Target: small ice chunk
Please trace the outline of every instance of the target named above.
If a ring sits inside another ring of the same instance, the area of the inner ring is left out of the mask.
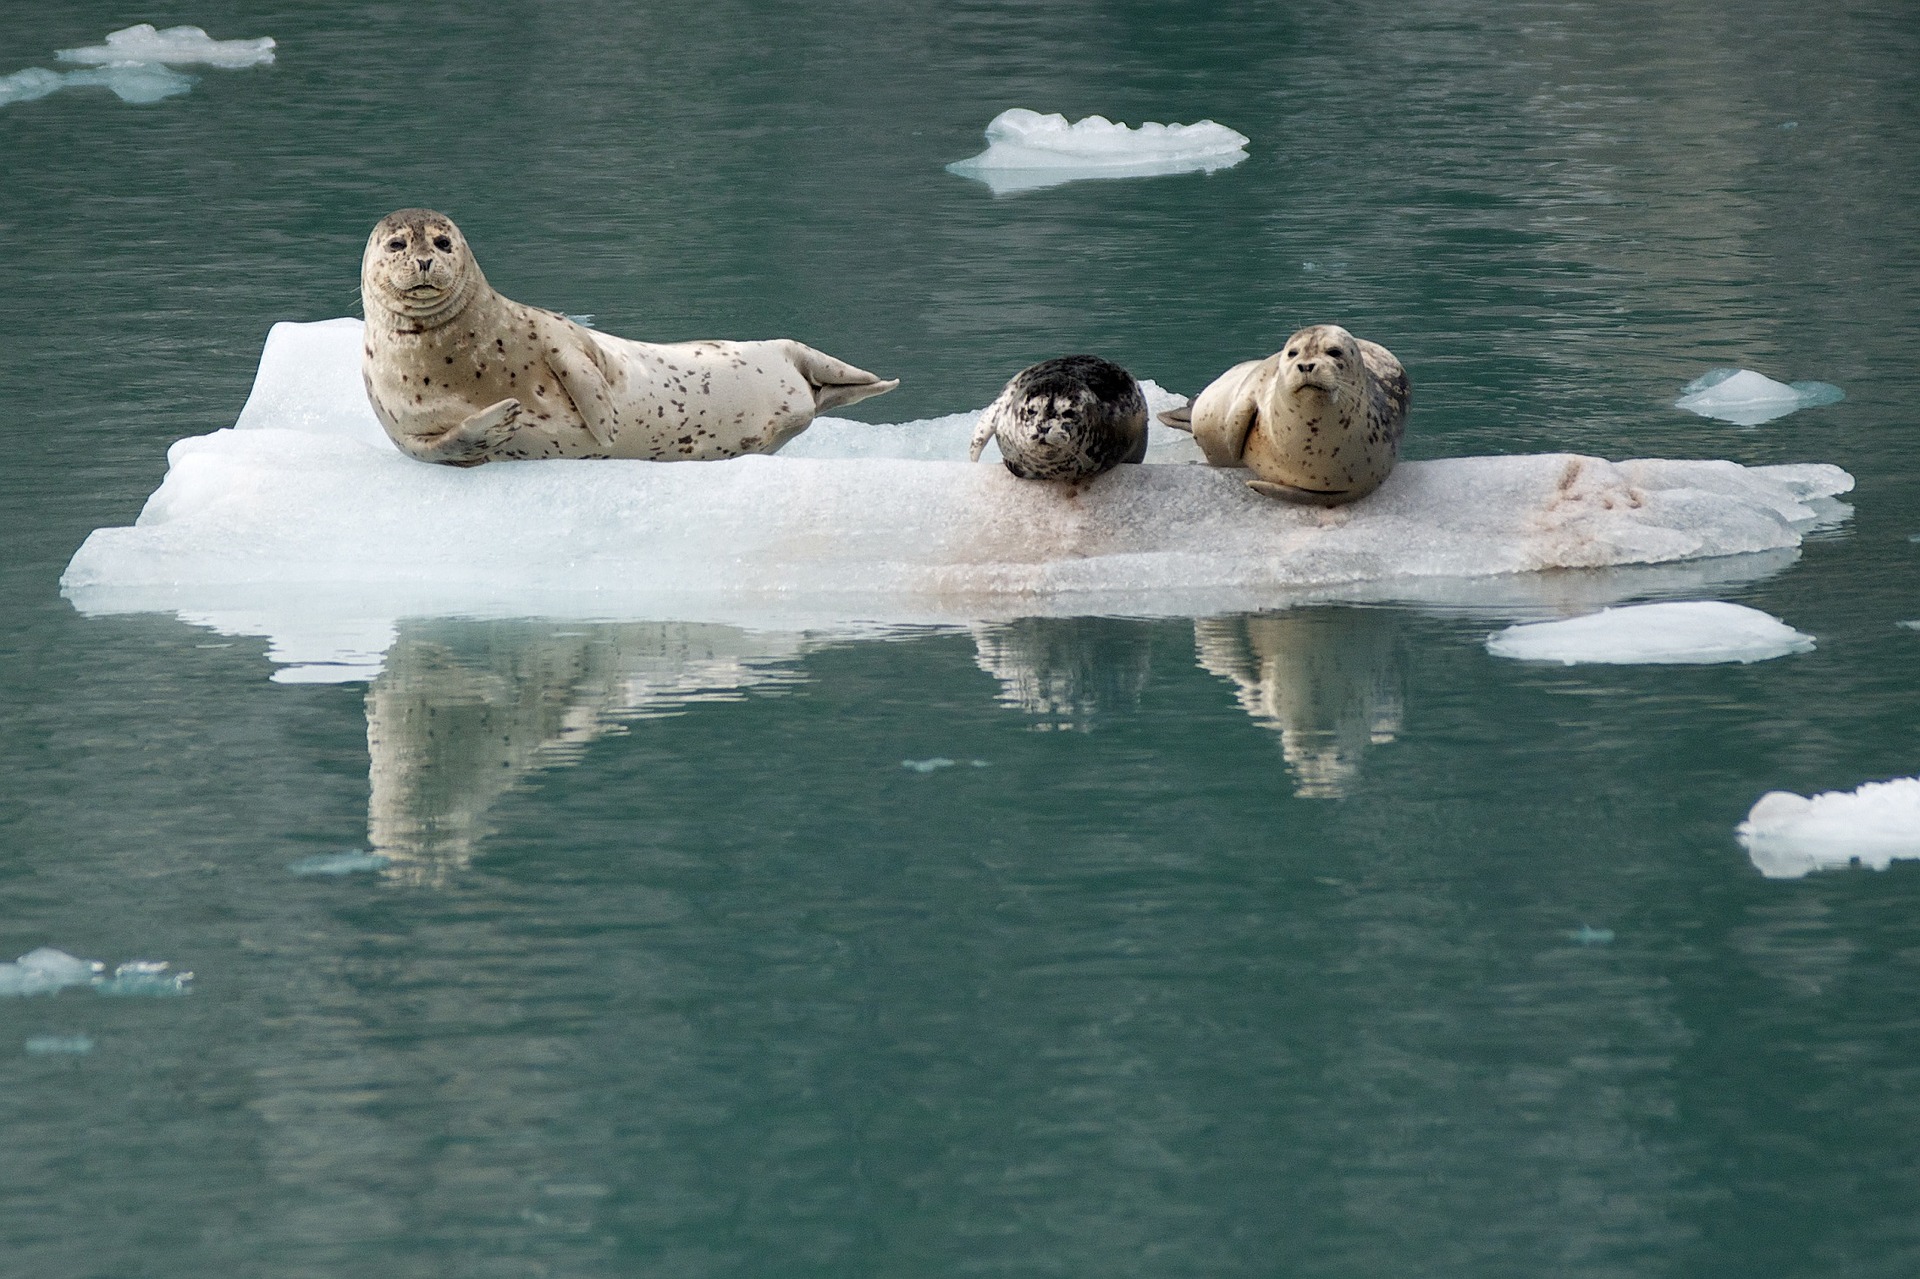
[[[128,64],[62,73],[36,68],[29,68],[0,79],[0,105],[44,97],[65,88],[92,86],[108,88],[122,100],[131,103],[146,104],[189,91],[195,79],[160,65]]]
[[[1485,646],[1492,655],[1520,660],[1615,664],[1696,664],[1759,661],[1813,649],[1815,640],[1759,610],[1716,600],[1649,604],[1606,609],[1591,615],[1559,621],[1515,625],[1489,636]]]
[[[58,60],[93,65],[127,63],[198,64],[234,68],[273,63],[276,41],[272,38],[215,40],[199,27],[182,25],[159,30],[147,22],[110,32],[101,45],[61,50],[56,53]]]
[[[1920,859],[1920,776],[1865,783],[1853,792],[1825,792],[1809,797],[1779,790],[1762,795],[1736,833],[1756,868],[1769,878],[1797,878],[1819,869],[1845,866],[1855,861],[1876,870],[1884,870],[1895,859]]]
[[[165,972],[170,965],[164,961],[141,961],[137,960],[117,965],[112,978],[94,981],[94,987],[98,994],[113,996],[171,997],[187,994],[193,977],[191,972],[172,974]]]
[[[1840,387],[1820,382],[1781,383],[1750,369],[1715,369],[1686,385],[1674,406],[1704,416],[1743,426],[1758,425],[1801,409],[1840,402],[1846,397]]]
[[[363,850],[349,850],[332,854],[324,854],[307,857],[290,864],[288,868],[293,874],[303,876],[342,876],[358,872],[377,871],[390,864],[390,858]]]
[[[1581,946],[1607,945],[1613,942],[1616,937],[1612,929],[1597,929],[1584,924],[1578,929],[1569,931],[1566,935],[1569,940]]]
[[[0,964],[0,996],[34,995],[53,992],[67,987],[88,984],[105,967],[101,962],[81,959],[51,947],[41,947],[21,956],[12,964]]]
[[[943,757],[934,757],[929,759],[919,760],[902,760],[902,766],[908,769],[921,774],[929,774],[937,770],[956,766],[956,761],[952,759]]]
[[[1060,114],[1044,115],[1021,107],[1002,112],[986,126],[987,149],[976,156],[947,165],[948,172],[986,182],[996,193],[1035,189],[1086,178],[1119,178],[1205,171],[1231,166],[1247,159],[1248,137],[1209,119],[1188,125],[1147,122],[1135,129],[1095,115],[1070,123]]]
[[[90,1052],[94,1046],[93,1039],[83,1033],[69,1036],[49,1035],[32,1037],[25,1041],[25,1051],[30,1055],[43,1056],[66,1055],[84,1055]]]

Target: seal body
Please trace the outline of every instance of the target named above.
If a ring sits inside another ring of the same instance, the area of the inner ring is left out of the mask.
[[[1161,414],[1165,425],[1191,430],[1211,465],[1252,469],[1249,486],[1266,495],[1306,504],[1334,506],[1362,498],[1381,484],[1395,465],[1410,403],[1410,384],[1404,367],[1384,346],[1357,338],[1340,326],[1321,324],[1296,331],[1279,354],[1233,366],[1203,390],[1188,407]]]
[[[1093,478],[1123,462],[1138,463],[1144,458],[1148,441],[1146,400],[1136,380],[1124,368],[1096,356],[1076,355],[1044,361],[1019,372],[982,414],[971,442],[970,460],[977,461],[989,440],[997,440],[1007,470],[1022,479],[1075,481]]]
[[[396,446],[420,460],[464,466],[505,459],[574,457],[704,460],[775,451],[824,411],[893,389],[898,381],[884,380],[791,339],[650,344],[593,331],[558,314],[514,302],[491,289],[457,226],[441,213],[415,209],[391,213],[374,228],[362,259],[362,296],[367,325],[362,371],[373,410]]]

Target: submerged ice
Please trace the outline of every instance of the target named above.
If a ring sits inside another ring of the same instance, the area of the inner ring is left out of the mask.
[[[1920,859],[1920,778],[1908,777],[1864,784],[1852,792],[1825,792],[1809,797],[1777,790],[1760,797],[1736,833],[1756,868],[1769,878],[1798,878],[1816,870],[1846,866],[1854,862],[1882,871],[1895,859]]]
[[[822,419],[786,453],[688,465],[624,461],[540,461],[460,469],[421,465],[394,450],[369,408],[359,374],[359,320],[275,325],[236,427],[174,443],[166,476],[132,527],[95,530],[63,575],[64,592],[85,613],[168,610],[227,632],[275,635],[275,661],[338,665],[341,679],[377,672],[399,616],[445,614],[711,620],[783,627],[944,622],[1064,612],[1190,615],[1269,607],[1307,597],[1427,600],[1460,594],[1450,583],[1480,579],[1475,594],[1513,595],[1512,576],[1554,569],[1666,564],[1764,552],[1792,554],[1804,531],[1847,510],[1830,499],[1853,485],[1844,470],[1823,464],[1746,467],[1723,461],[1621,461],[1562,454],[1407,462],[1367,501],[1331,510],[1290,506],[1252,494],[1235,471],[1152,462],[1191,456],[1191,439],[1155,426],[1149,464],[1123,467],[1080,490],[1017,480],[998,465],[964,461],[971,412],[891,426]]]
[[[1565,620],[1514,625],[1489,637],[1486,646],[1492,655],[1528,661],[1610,664],[1669,664],[1748,663],[1811,650],[1816,641],[1770,615],[1745,606],[1715,601],[1657,603],[1604,609],[1594,614]]]
[[[1248,137],[1208,119],[1192,124],[1144,123],[1136,128],[1095,115],[1070,123],[1063,116],[1016,108],[1003,112],[986,126],[987,149],[975,156],[947,165],[948,172],[986,182],[996,193],[1040,188],[1085,178],[1125,178],[1212,170],[1232,166],[1247,158]]]
[[[195,78],[171,70],[164,66],[135,64],[61,73],[41,68],[29,68],[0,78],[0,105],[43,98],[65,88],[94,86],[107,88],[123,101],[138,104],[151,103],[189,91]]]
[[[1840,402],[1846,396],[1840,387],[1821,382],[1781,383],[1749,369],[1715,369],[1688,384],[1674,405],[1699,415],[1743,426],[1757,425],[1802,409]]]

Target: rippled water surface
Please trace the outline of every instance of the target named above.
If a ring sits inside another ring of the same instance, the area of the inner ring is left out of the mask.
[[[1912,1276],[1920,1260],[1920,864],[1764,879],[1732,833],[1762,792],[1844,790],[1919,768],[1920,527],[1920,18],[1910,5],[1658,4],[1044,5],[247,5],[218,0],[146,15],[83,0],[0,17],[0,76],[143,18],[280,41],[272,67],[198,70],[188,93],[141,105],[86,86],[0,107],[0,430],[0,961],[41,947],[194,973],[184,998],[109,998],[88,985],[0,1002],[0,1273],[44,1276],[1031,1275]],[[503,293],[650,339],[792,334],[903,383],[850,415],[888,423],[977,408],[1026,362],[1091,349],[1179,391],[1323,318],[1390,344],[1413,372],[1412,457],[1531,452],[1838,463],[1857,477],[1851,518],[1791,553],[1747,564],[1536,583],[1504,598],[1197,618],[1056,617],[845,636],[681,622],[405,619],[370,683],[275,683],[265,641],[164,615],[82,618],[56,581],[91,528],[129,524],[164,473],[167,444],[233,422],[270,322],[354,313],[360,244],[375,218],[405,204],[452,212]],[[1506,621],[1630,598],[1719,598],[1766,610],[1816,638],[1815,650],[1749,666],[1563,668],[1494,659],[1482,640]],[[996,195],[946,171],[1008,106],[1134,121],[1215,119],[1251,137],[1249,160],[1225,170]],[[1745,430],[1673,410],[1680,387],[1716,366],[1839,385],[1847,398]]]

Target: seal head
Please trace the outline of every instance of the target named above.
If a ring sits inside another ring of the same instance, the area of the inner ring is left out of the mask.
[[[459,228],[446,216],[426,209],[405,209],[386,216],[376,225],[368,239],[362,262],[363,303],[376,301],[397,320],[421,329],[439,325],[456,316],[487,284]]]
[[[1072,482],[1093,478],[1120,464],[1143,461],[1147,445],[1147,404],[1137,381],[1123,367],[1093,355],[1075,355],[1043,361],[1019,372],[1007,384],[998,398],[983,412],[971,442],[970,460],[978,461],[989,439],[997,441],[1007,469],[1018,478]]]

